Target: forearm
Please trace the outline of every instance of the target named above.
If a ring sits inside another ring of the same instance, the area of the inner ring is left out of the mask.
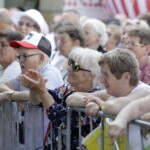
[[[136,105],[134,102],[131,102],[131,103],[127,105],[127,106],[123,108],[117,116],[116,119],[120,118],[126,120],[128,122],[130,122],[132,120],[140,117],[140,110],[138,102]]]
[[[5,83],[1,82],[3,83],[0,83],[0,92],[8,91],[11,90],[15,90],[13,89],[15,88],[11,87]]]
[[[108,92],[105,90],[99,90],[101,91],[96,91],[92,93],[92,95],[97,97],[103,101],[107,101],[109,99],[110,95],[106,93]]]
[[[104,101],[109,100],[107,99],[111,96],[107,94],[106,91],[107,90],[100,90],[102,91],[98,91],[90,93],[77,92],[73,94],[72,94],[68,97],[66,101],[67,105],[68,106],[83,107],[87,106],[86,105],[85,100],[84,101],[85,96],[89,96],[90,95],[95,96],[99,98]]]
[[[20,102],[23,101],[29,101],[30,97],[29,99],[29,91],[14,91],[12,95],[11,93],[11,100]]]
[[[117,115],[123,108],[125,106],[130,103],[130,102],[135,101],[143,97],[147,97],[145,96],[149,95],[150,92],[148,90],[144,89],[141,89],[137,91],[136,92],[124,97],[120,97],[112,100],[110,100],[106,102],[104,107],[103,108],[103,112],[108,114]]]
[[[104,103],[103,107],[101,108],[103,112],[109,114],[113,115],[117,115],[123,107],[127,105],[129,102],[125,100],[128,100],[123,98],[122,97],[122,101],[118,100],[110,100]]]
[[[72,94],[69,96],[68,97],[66,101],[67,106],[81,107],[85,107],[86,105],[84,101],[85,94],[84,96],[84,94],[76,93],[78,94],[75,93],[73,94]]]
[[[42,93],[39,95],[42,103],[44,107],[46,110],[54,104],[55,102],[53,98],[48,92],[47,89],[46,91]]]
[[[33,105],[37,105],[41,103],[42,102],[41,99],[40,95],[35,91],[34,90],[30,90],[29,94],[30,100],[30,101]]]

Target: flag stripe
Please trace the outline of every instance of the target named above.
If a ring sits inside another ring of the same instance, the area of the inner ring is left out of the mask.
[[[117,13],[119,13],[118,7],[116,5],[115,0],[112,0],[114,7],[115,8]]]
[[[119,13],[124,14],[125,14],[124,10],[120,1],[121,0],[114,0],[119,12]]]
[[[126,0],[121,0],[121,3],[122,5],[126,16],[129,17],[128,10],[127,12],[126,6],[124,2]]]
[[[117,11],[115,7],[114,8],[114,4],[112,0],[107,0],[106,5],[107,3],[108,9],[110,9],[113,14],[117,14]]]
[[[146,4],[147,4],[146,1],[148,0],[144,0],[140,1],[142,0],[137,0],[138,7],[140,12],[138,13],[142,13],[147,11],[147,7]]]
[[[147,11],[150,11],[150,0],[148,0],[146,1],[147,7]]]
[[[133,4],[133,6],[136,16],[140,13],[139,12],[138,4],[137,0],[132,0]]]

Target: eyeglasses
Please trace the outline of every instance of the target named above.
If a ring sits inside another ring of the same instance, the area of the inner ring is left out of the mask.
[[[143,44],[134,42],[132,41],[126,41],[125,44],[125,46],[132,46],[130,47],[139,46],[145,46]]]
[[[35,27],[36,24],[27,23],[23,22],[19,21],[21,22],[18,22],[18,25],[21,26],[25,25],[26,27],[30,28],[31,27]]]
[[[81,68],[80,67],[73,59],[69,59],[68,61],[68,65],[72,67],[73,71],[78,72],[79,70],[88,71],[86,72],[90,72],[92,71]]]
[[[0,46],[3,48],[10,46],[9,45],[5,43],[1,42],[0,41]]]
[[[36,54],[25,55],[25,54],[17,56],[16,57],[18,61],[26,61],[27,58],[35,55],[39,55],[41,53],[34,53]]]

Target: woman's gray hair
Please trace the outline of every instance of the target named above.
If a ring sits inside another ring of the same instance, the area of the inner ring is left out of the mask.
[[[69,58],[74,60],[80,67],[91,71],[90,73],[91,73],[95,76],[93,80],[93,87],[91,88],[96,88],[98,87],[102,89],[103,87],[102,83],[100,83],[101,73],[101,67],[99,66],[99,62],[100,58],[102,55],[103,54],[99,52],[94,50],[94,49],[78,47],[77,47],[73,48],[73,49],[69,55]],[[89,72],[85,72],[85,73],[89,74]]]
[[[106,25],[101,21],[97,19],[89,19],[83,23],[84,24],[80,26],[85,27],[86,25],[90,25],[92,27],[94,27],[92,28],[96,31],[95,32],[101,35],[100,42],[99,40],[100,45],[104,45],[106,42],[108,38],[106,30]]]

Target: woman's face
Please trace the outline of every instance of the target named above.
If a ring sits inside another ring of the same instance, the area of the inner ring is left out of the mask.
[[[88,25],[86,25],[83,29],[85,33],[86,36],[85,41],[86,46],[92,48],[97,49],[100,44],[100,35],[97,33],[96,32],[92,26]]]
[[[32,31],[39,32],[41,32],[35,27],[36,23],[36,22],[30,18],[25,16],[21,17],[21,18],[18,24],[18,30],[25,36]]]
[[[121,41],[124,47],[124,45],[128,37],[128,33],[136,27],[135,25],[126,25],[126,26],[123,30],[121,37]]]
[[[78,43],[79,42],[75,42],[78,40],[72,40],[70,36],[66,33],[56,33],[55,37],[56,41],[56,45],[58,49],[59,49],[61,54],[66,57],[68,57],[69,53],[72,51],[73,47],[78,46],[79,46]]]
[[[9,46],[9,41],[6,39],[8,38],[2,37],[0,39],[0,64],[4,67],[6,67],[15,60],[17,55],[18,55],[19,51],[18,53],[18,49],[13,48]]]
[[[85,70],[87,69],[83,70],[85,69],[79,65],[76,62],[73,63],[68,63],[68,69],[67,67],[68,73],[68,77],[67,81],[75,87],[75,89],[79,89],[77,90],[82,91],[84,88],[85,90],[85,83],[87,84],[88,81],[90,83],[87,85],[91,85],[90,86],[86,88],[89,90],[92,88],[92,81],[94,80],[91,80],[91,75],[90,70]],[[81,69],[74,71],[77,67],[78,67]],[[74,67],[74,64],[75,63],[75,64],[76,66],[77,64],[78,66]]]

